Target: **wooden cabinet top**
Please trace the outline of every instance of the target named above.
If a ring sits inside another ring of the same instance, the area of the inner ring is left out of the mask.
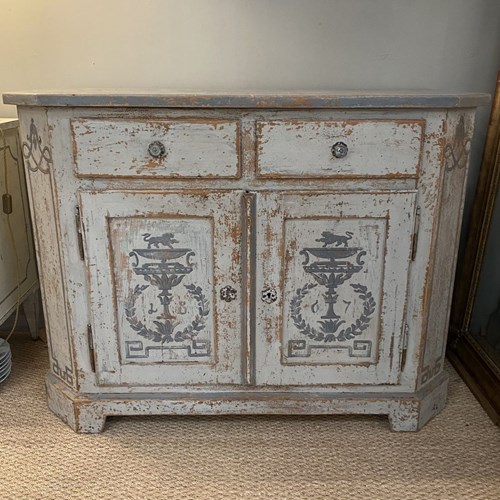
[[[327,91],[307,92],[262,92],[256,93],[246,92],[226,93],[182,92],[154,90],[121,90],[112,89],[100,90],[86,89],[67,91],[50,91],[10,92],[3,94],[3,103],[25,106],[43,106],[140,107],[207,108],[265,108],[306,109],[379,108],[451,108],[486,106],[490,100],[490,95],[481,93],[442,94],[433,92],[403,92],[385,91],[364,93],[360,91],[338,92]]]

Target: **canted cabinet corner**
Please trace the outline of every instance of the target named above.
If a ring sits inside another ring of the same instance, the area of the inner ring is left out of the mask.
[[[134,108],[127,106],[125,96],[68,96],[48,96],[12,95],[6,99],[19,105],[22,144],[36,237],[51,363],[47,384],[50,408],[78,432],[100,432],[110,415],[195,414],[386,414],[393,430],[416,431],[441,410],[446,402],[447,378],[442,364],[474,112],[471,103],[482,104],[485,96],[385,96],[258,97],[222,96],[130,95]]]

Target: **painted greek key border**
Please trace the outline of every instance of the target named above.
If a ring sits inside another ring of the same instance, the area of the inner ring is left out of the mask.
[[[185,350],[187,351],[187,356],[192,358],[207,357],[211,355],[211,344],[209,340],[201,340],[193,339],[191,344],[174,346],[170,345],[149,346],[145,347],[142,341],[125,341],[125,355],[126,359],[142,359],[149,358],[152,351]]]
[[[304,357],[311,357],[313,349],[319,349],[323,350],[328,349],[336,349],[347,350],[349,357],[358,358],[368,358],[371,356],[372,348],[372,341],[362,340],[354,340],[352,346],[343,344],[328,345],[322,344],[307,344],[307,340],[288,340],[287,357],[291,358]]]

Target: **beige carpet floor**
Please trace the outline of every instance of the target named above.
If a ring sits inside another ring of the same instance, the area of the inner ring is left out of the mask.
[[[46,349],[42,343],[31,341],[27,335],[19,334],[11,339],[14,363],[12,376],[0,386],[0,499],[236,499],[241,498],[310,499],[500,499],[500,429],[493,425],[459,377],[450,367],[451,383],[448,407],[419,433],[391,433],[385,417],[142,417],[108,419],[105,433],[98,435],[77,435],[47,409],[44,393],[44,375],[48,368]]]

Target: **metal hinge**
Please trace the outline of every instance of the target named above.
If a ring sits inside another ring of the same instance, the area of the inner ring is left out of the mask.
[[[90,360],[91,368],[92,372],[95,372],[95,367],[96,365],[95,360],[95,356],[94,345],[92,328],[91,324],[87,324],[88,346],[89,346]]]
[[[417,206],[415,213],[415,220],[413,234],[412,238],[411,257],[411,261],[415,260],[417,250],[418,240],[420,221],[420,216],[421,210],[420,206]]]
[[[403,338],[402,343],[401,364],[401,371],[404,369],[406,361],[408,345],[409,326],[406,322],[403,327]]]
[[[83,241],[82,223],[81,219],[80,208],[81,207],[77,206],[75,208],[75,218],[77,233],[79,251],[81,260],[85,260],[85,255]]]

